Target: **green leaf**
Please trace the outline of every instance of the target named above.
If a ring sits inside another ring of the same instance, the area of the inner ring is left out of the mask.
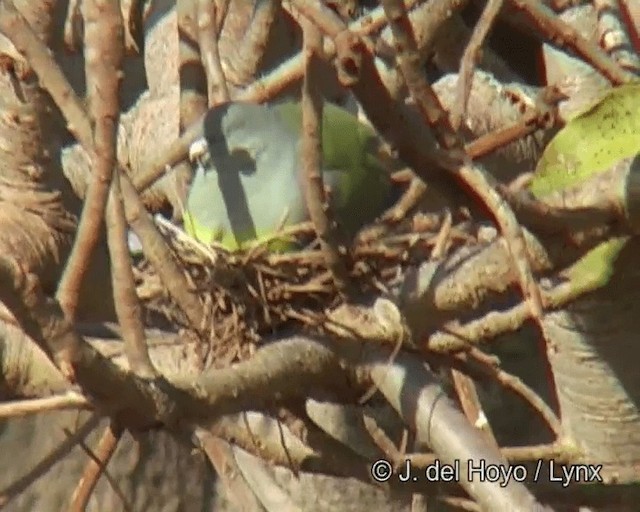
[[[621,237],[617,238],[613,238],[601,243],[589,251],[574,264],[568,271],[568,277],[572,284],[572,288],[576,294],[586,293],[600,288],[606,285],[613,275],[615,263],[620,252],[628,241],[628,237]]]
[[[621,159],[632,156],[640,152],[640,84],[634,83],[610,89],[598,101],[576,116],[560,130],[548,145],[538,163],[534,177],[530,185],[530,191],[539,198],[549,193],[560,190],[587,180],[595,174],[605,171]]]

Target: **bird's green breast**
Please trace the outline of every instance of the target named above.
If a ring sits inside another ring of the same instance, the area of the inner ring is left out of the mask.
[[[322,136],[322,164],[325,180],[334,190],[333,195],[335,199],[332,203],[335,213],[344,229],[351,234],[378,215],[388,199],[391,187],[389,177],[378,156],[379,139],[373,129],[362,123],[353,115],[347,111],[327,102],[323,109]],[[302,134],[302,112],[300,103],[284,103],[277,106],[281,117],[298,133]]]

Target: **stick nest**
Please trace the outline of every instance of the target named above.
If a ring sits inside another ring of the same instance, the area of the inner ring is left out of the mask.
[[[194,291],[204,302],[207,315],[200,327],[209,334],[208,361],[219,367],[249,357],[262,338],[285,329],[310,333],[322,333],[327,311],[338,306],[345,300],[336,289],[331,274],[324,265],[324,256],[317,242],[308,243],[303,250],[281,253],[269,252],[266,243],[258,244],[238,253],[230,253],[220,248],[205,246],[187,236],[183,231],[164,220],[156,218],[157,225],[183,268]],[[460,228],[447,229],[446,241],[443,237],[444,215],[419,213],[398,223],[378,221],[362,230],[345,255],[349,273],[357,293],[367,295],[384,293],[400,282],[407,267],[416,266],[430,258],[435,244],[444,244],[447,249],[470,241],[471,236]],[[173,324],[191,329],[185,317],[169,296],[152,266],[143,259],[137,266],[138,292],[150,317],[156,324],[159,315]],[[301,240],[313,240],[313,226],[308,223],[299,225],[278,234]]]

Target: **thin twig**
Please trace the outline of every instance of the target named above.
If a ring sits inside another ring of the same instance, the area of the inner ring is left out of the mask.
[[[0,4],[0,30],[13,44],[18,51],[24,56],[35,73],[43,89],[47,90],[56,104],[65,115],[67,123],[67,128],[85,148],[92,148],[92,128],[81,101],[69,83],[47,47],[38,37],[22,14],[16,9],[13,0],[3,0]]]
[[[466,416],[472,425],[482,432],[487,441],[499,448],[492,429],[485,414],[480,401],[474,381],[462,372],[454,368],[451,368],[451,375],[461,407]]]
[[[563,431],[561,421],[551,408],[547,405],[541,397],[518,377],[493,364],[483,364],[485,357],[477,348],[473,347],[467,354],[482,364],[478,365],[484,373],[523,398],[532,408],[540,414],[556,437],[560,438]]]
[[[192,291],[184,274],[180,268],[174,256],[156,227],[151,217],[144,207],[141,200],[129,179],[126,175],[121,175],[120,180],[124,202],[126,220],[140,241],[145,255],[158,273],[162,282],[185,315],[191,325],[196,332],[201,333],[203,329],[202,323],[206,317],[202,304],[196,295]]]
[[[537,461],[538,459],[549,460],[553,460],[559,464],[567,464],[571,462],[574,449],[560,442],[555,442],[548,444],[527,446],[507,447],[501,448],[501,452],[508,461],[514,463],[530,461]],[[431,453],[409,453],[405,455],[410,460],[412,467],[419,469],[423,469],[432,464],[438,459],[438,455]]]
[[[563,21],[548,8],[537,0],[509,0],[514,7],[524,12],[538,31],[552,43],[564,45],[575,52],[614,84],[619,85],[634,80],[634,75],[623,69],[595,44],[581,35],[572,27]]]
[[[634,49],[630,38],[631,27],[627,28],[624,23],[619,0],[593,0],[593,4],[598,16],[598,34],[599,42],[603,49],[617,62],[624,68],[636,74],[640,73],[640,56]]]
[[[341,292],[346,292],[348,285],[348,276],[345,264],[339,250],[339,243],[333,219],[324,188],[322,173],[322,130],[328,129],[323,122],[323,100],[318,85],[321,72],[319,68],[322,48],[322,37],[318,29],[307,20],[304,24],[304,46],[306,69],[303,86],[302,105],[303,132],[302,149],[303,168],[305,173],[304,192],[309,215],[313,223],[324,254],[327,267],[332,272],[337,289]]]
[[[75,241],[59,284],[56,296],[64,311],[71,319],[75,318],[81,286],[102,230],[104,216],[113,169],[116,164],[116,135],[119,111],[118,95],[123,55],[123,29],[121,13],[118,5],[110,3],[103,4],[95,1],[82,2],[82,9],[84,20],[86,73],[88,94],[92,118],[95,124],[93,163],[94,170],[91,176]]]
[[[413,208],[417,206],[427,190],[427,186],[423,180],[417,177],[413,177],[410,181],[409,185],[401,197],[383,216],[383,220],[395,223],[400,222]]]
[[[455,102],[451,112],[451,121],[452,127],[458,131],[465,116],[472,85],[472,79],[475,66],[479,58],[482,45],[493,25],[503,5],[503,0],[489,0],[475,26],[460,63],[460,68],[457,93]]]
[[[432,129],[437,140],[441,147],[448,150],[461,147],[461,142],[451,125],[447,112],[443,109],[435,92],[426,79],[420,65],[420,56],[418,50],[413,27],[401,0],[386,0],[382,2],[393,34],[397,52],[397,58],[399,67],[406,84],[421,114]]]
[[[130,369],[139,377],[151,379],[157,376],[157,372],[150,359],[146,343],[144,326],[141,315],[142,309],[136,291],[132,259],[127,242],[127,227],[121,190],[120,172],[116,169],[111,186],[111,192],[108,203],[107,220],[108,247],[111,260],[111,275],[116,314],[122,331],[126,354]]]
[[[19,417],[53,410],[76,409],[90,409],[92,406],[90,401],[84,396],[74,392],[49,397],[0,403],[0,418]]]
[[[224,72],[221,65],[218,41],[218,31],[216,27],[217,9],[215,0],[197,0],[197,9],[198,39],[201,58],[207,77],[208,106],[212,107],[218,104],[229,100],[230,96]]]
[[[430,351],[443,353],[468,350],[469,346],[483,341],[492,339],[502,334],[517,331],[531,316],[531,311],[526,302],[522,302],[512,307],[499,311],[491,311],[482,317],[468,322],[462,325],[446,325],[430,336],[427,345]],[[563,282],[552,288],[543,292],[542,297],[546,309],[557,309],[602,286],[595,273],[592,280],[587,279],[582,282],[567,280],[563,278]],[[563,271],[563,275],[568,275],[571,269]]]
[[[481,136],[465,145],[465,150],[469,156],[473,159],[481,158],[512,142],[522,139],[528,135],[543,127],[548,127],[556,122],[556,117],[554,114],[554,119],[549,119],[549,110],[540,111],[536,109],[528,112],[519,120],[513,124],[496,130]]]
[[[123,493],[115,482],[106,471],[106,466],[116,450],[117,446],[122,434],[122,430],[117,428],[111,424],[106,427],[94,453],[82,442],[81,446],[90,457],[82,476],[73,494],[69,508],[69,512],[84,512],[88,504],[90,498],[101,475],[105,474],[115,493],[119,496],[126,511],[132,510]]]
[[[5,488],[0,493],[0,508],[5,506],[12,500],[23,492],[37,480],[43,476],[57,463],[64,457],[99,424],[100,416],[94,413],[77,431],[70,435],[58,446],[33,467],[29,472]]]
[[[232,447],[229,443],[208,433],[203,432],[200,436],[200,442],[203,449],[212,464],[214,469],[225,488],[228,498],[238,510],[257,511],[262,509],[260,502],[240,470],[234,456]]]
[[[453,174],[474,192],[489,210],[498,224],[507,242],[507,246],[518,277],[519,284],[547,346],[547,350],[551,350],[551,341],[547,333],[542,319],[543,315],[542,302],[538,285],[534,278],[529,260],[527,247],[522,230],[513,211],[497,192],[495,179],[481,169],[472,165],[464,151],[462,138],[453,130],[446,112],[442,107],[435,93],[418,65],[419,61],[413,29],[401,0],[383,0],[383,6],[389,18],[392,31],[398,47],[398,62],[408,87],[421,113],[433,130],[438,141],[443,148],[462,152],[464,163],[453,170]]]

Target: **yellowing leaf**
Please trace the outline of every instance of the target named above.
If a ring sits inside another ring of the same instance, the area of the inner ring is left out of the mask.
[[[597,102],[576,116],[560,130],[548,145],[538,163],[534,177],[530,185],[530,191],[537,197],[583,182],[596,174],[607,170],[611,165],[624,158],[640,153],[640,84],[634,83],[611,89]]]
[[[572,288],[576,294],[593,291],[606,285],[612,277],[614,270],[614,266],[619,254],[628,240],[628,236],[627,237],[613,238],[599,244],[588,252],[569,269],[568,276],[572,284]]]

